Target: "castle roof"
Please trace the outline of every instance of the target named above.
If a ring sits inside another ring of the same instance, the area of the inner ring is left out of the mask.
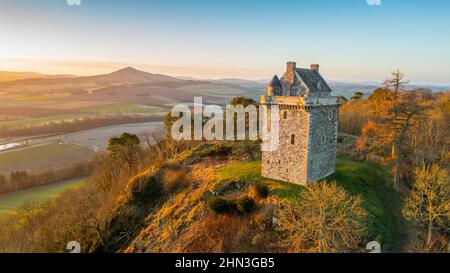
[[[320,73],[314,70],[310,69],[301,68],[297,68],[296,73],[308,88],[310,92],[329,92],[333,91],[331,89],[323,78],[320,74]]]
[[[281,83],[277,75],[275,75],[272,79],[269,84],[269,86],[274,87],[280,87],[281,89]]]

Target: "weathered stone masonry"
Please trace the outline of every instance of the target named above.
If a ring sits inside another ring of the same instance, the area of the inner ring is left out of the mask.
[[[279,145],[277,150],[262,153],[262,175],[269,178],[304,185],[314,182],[326,177],[335,171],[336,159],[336,151],[338,124],[338,110],[340,103],[340,98],[331,96],[331,89],[319,73],[319,65],[311,65],[311,69],[297,68],[295,62],[289,62],[285,73],[281,80],[275,75],[268,87],[268,95],[261,98],[262,107],[267,107],[270,113],[270,109],[273,105],[278,105],[280,109],[280,120]],[[265,117],[269,124],[270,114]]]

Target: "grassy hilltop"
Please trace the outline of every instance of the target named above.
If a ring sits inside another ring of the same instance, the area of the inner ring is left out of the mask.
[[[158,166],[153,166],[130,181],[127,187],[127,194],[122,196],[117,205],[110,229],[110,244],[96,249],[96,251],[159,252],[269,252],[285,251],[282,245],[277,244],[278,239],[273,227],[274,212],[277,207],[294,202],[304,187],[261,177],[261,164],[256,145],[241,143],[222,143],[204,144]],[[327,180],[335,180],[353,196],[362,195],[364,208],[368,214],[368,241],[375,240],[382,242],[384,249],[388,250],[392,244],[395,231],[394,216],[386,202],[390,202],[391,191],[386,182],[386,174],[380,166],[339,157],[336,173]],[[218,195],[226,200],[238,200],[243,197],[252,197],[256,203],[256,209],[247,214],[222,214],[213,212],[208,206],[208,201]],[[268,186],[269,194],[266,198],[259,196],[256,189],[263,184]],[[134,234],[126,239],[119,237],[125,232]]]

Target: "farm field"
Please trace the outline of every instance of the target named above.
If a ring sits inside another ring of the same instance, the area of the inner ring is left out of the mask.
[[[162,107],[142,105],[126,103],[114,103],[108,104],[79,108],[80,111],[91,113],[100,114],[143,114],[141,115],[150,114],[162,114],[166,112]]]
[[[73,144],[61,144],[51,143],[49,144],[45,144],[2,152],[0,152],[0,174],[8,175],[14,170],[23,170],[36,171],[45,170],[62,166],[79,161],[93,158],[95,152],[88,148]]]
[[[8,120],[0,121],[0,127],[15,128],[31,127],[38,126],[43,126],[52,123],[70,122],[75,120],[76,119],[82,119],[82,118],[90,116],[91,115],[82,114],[79,114],[75,115],[69,115],[53,116],[36,118],[24,119],[12,120]]]
[[[13,213],[23,205],[27,201],[32,201],[45,203],[50,201],[58,197],[67,190],[74,188],[83,184],[84,182],[84,178],[78,178],[52,184],[28,189],[4,195],[0,195],[0,218]]]
[[[0,147],[6,149],[10,146],[11,150],[0,152],[0,174],[9,175],[12,170],[43,170],[48,168],[57,167],[83,160],[90,160],[95,154],[95,150],[106,150],[108,144],[108,140],[112,137],[118,136],[125,132],[135,134],[141,137],[141,141],[144,141],[143,134],[150,133],[163,127],[163,122],[147,122],[145,123],[138,123],[126,124],[103,127],[61,135],[26,140],[22,139],[18,139],[13,142],[3,143]]]
[[[177,88],[178,90],[187,92],[191,92],[196,94],[215,95],[224,96],[228,98],[230,98],[230,96],[237,95],[241,95],[243,92],[243,90],[227,86],[226,85],[214,84],[207,83],[207,84],[188,85]]]
[[[137,123],[117,125],[92,129],[58,136],[50,138],[54,141],[62,141],[68,143],[74,143],[80,145],[85,146],[89,148],[94,149],[106,150],[108,144],[108,140],[113,137],[118,136],[125,132],[135,134],[141,137],[143,135],[143,134],[152,132],[163,126],[163,122],[146,122],[144,123]],[[141,142],[143,139],[141,138]]]
[[[0,113],[0,127],[15,128],[42,126],[52,123],[71,122],[77,119],[103,117],[110,115],[139,115],[144,116],[157,115],[162,116],[166,114],[168,110],[162,107],[142,105],[123,103],[114,103],[104,104],[100,103],[96,104],[78,102],[73,104],[68,103],[56,104],[49,104],[41,105],[38,107],[24,107],[20,108],[4,107]],[[47,111],[48,115],[44,115]],[[16,113],[13,115],[10,113]]]

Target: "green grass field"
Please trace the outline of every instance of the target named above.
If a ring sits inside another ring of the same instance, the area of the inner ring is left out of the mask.
[[[392,207],[398,206],[400,199],[394,192],[387,181],[387,174],[383,167],[377,164],[356,161],[344,158],[338,158],[335,173],[326,180],[330,181],[334,180],[350,194],[354,196],[361,195],[363,198],[363,207],[368,213],[368,221],[367,225],[370,237],[382,243],[384,249],[389,249],[394,243],[396,226]],[[246,181],[254,183],[259,183],[263,182],[269,185],[272,195],[286,200],[292,202],[301,194],[303,187],[288,183],[273,180],[261,177],[261,161],[251,161],[249,162],[239,163],[228,165],[217,170],[216,175],[217,181]]]
[[[91,150],[87,148],[72,144],[59,144],[53,143],[42,145],[19,149],[0,153],[0,174],[10,175],[11,171],[24,170],[37,171],[64,166],[64,165],[91,158],[96,154]]]
[[[301,191],[302,187],[294,184],[283,182],[265,178],[261,176],[261,161],[252,161],[248,162],[238,163],[228,165],[224,167],[220,168],[216,171],[216,177],[217,181],[246,181],[254,183],[259,183],[263,182],[270,186],[272,194],[289,201],[293,201],[298,195]]]
[[[45,203],[50,201],[58,197],[67,190],[81,185],[85,182],[82,178],[65,181],[49,185],[37,187],[32,188],[4,195],[0,195],[0,218],[8,214],[12,214],[18,209],[27,201],[32,201]]]

